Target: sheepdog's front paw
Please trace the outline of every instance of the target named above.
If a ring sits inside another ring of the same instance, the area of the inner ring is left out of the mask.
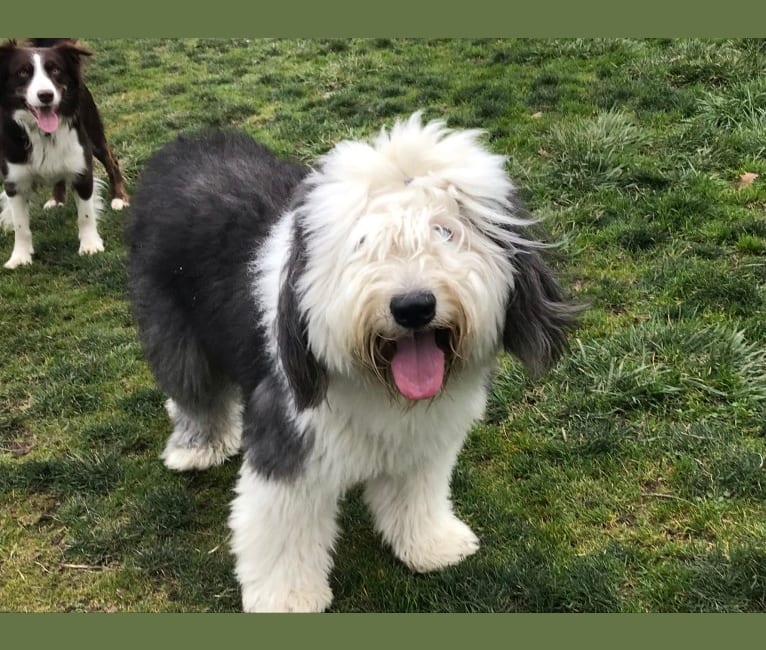
[[[401,540],[394,547],[394,551],[398,558],[413,570],[417,572],[428,572],[438,570],[458,563],[477,552],[480,545],[478,538],[468,526],[452,514],[440,521],[436,526],[422,531],[417,535],[405,540]]]

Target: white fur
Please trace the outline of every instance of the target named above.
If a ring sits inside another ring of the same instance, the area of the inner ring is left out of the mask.
[[[393,294],[426,288],[435,294],[438,308],[434,325],[454,323],[462,309],[466,322],[480,325],[466,332],[473,362],[481,364],[495,355],[512,271],[507,252],[495,241],[513,242],[517,238],[505,227],[527,223],[509,213],[509,196],[514,187],[504,171],[505,158],[490,153],[478,143],[479,131],[449,131],[441,121],[422,126],[418,112],[409,121],[397,123],[390,134],[384,131],[372,143],[344,142],[334,147],[308,181],[313,186],[304,207],[309,248],[307,271],[301,280],[302,306],[308,316],[310,346],[340,372],[350,371],[348,351],[365,331],[375,330],[395,338],[405,333],[392,319],[388,305]],[[443,235],[445,228],[453,232],[450,241]]]
[[[14,246],[10,258],[3,266],[8,269],[14,269],[18,267],[31,264],[34,251],[30,226],[30,217],[26,200],[22,195],[18,194],[12,197],[6,197],[8,208],[11,218],[11,223],[14,234]]]
[[[53,134],[45,134],[37,127],[35,118],[27,110],[16,110],[13,119],[24,128],[31,144],[30,157],[27,163],[15,165],[9,163],[9,173],[6,180],[14,182],[21,188],[31,189],[33,183],[39,181],[49,184],[62,180],[70,181],[85,170],[84,153],[76,131],[66,119],[62,118],[58,129]]]
[[[200,470],[221,464],[239,451],[242,428],[242,411],[241,400],[238,394],[233,392],[222,396],[215,410],[208,414],[206,421],[200,422],[199,418],[187,414],[171,399],[166,400],[165,407],[174,425],[174,430],[160,456],[169,469],[177,471]]]
[[[12,230],[13,226],[12,216],[8,202],[8,197],[4,191],[0,193],[0,228],[7,231]]]
[[[241,584],[244,611],[322,611],[332,602],[328,579],[336,530],[334,520],[338,501],[351,486],[365,481],[365,497],[373,514],[376,527],[397,556],[414,571],[433,571],[456,563],[477,551],[480,543],[472,531],[453,514],[449,493],[450,476],[469,427],[482,415],[486,399],[486,372],[461,377],[448,393],[429,403],[419,403],[406,411],[391,401],[380,386],[362,389],[350,379],[333,381],[324,404],[298,417],[315,432],[315,444],[303,475],[294,482],[271,481],[256,475],[245,462],[241,471],[230,520],[237,575]]]
[[[233,503],[229,521],[232,531],[232,548],[237,558],[236,571],[242,590],[243,611],[251,612],[320,612],[331,604],[332,595],[327,578],[332,565],[331,552],[336,533],[337,492],[319,488],[313,480],[284,483],[265,479],[255,474],[245,462],[242,467],[236,489],[238,495]]]
[[[422,125],[419,113],[378,136],[372,143],[342,142],[323,158],[309,179],[310,192],[297,212],[286,214],[275,227],[253,266],[254,289],[265,312],[263,322],[273,363],[280,367],[276,338],[277,303],[290,248],[293,219],[300,218],[306,230],[307,266],[298,286],[311,348],[328,370],[329,382],[326,398],[318,406],[299,413],[290,399],[288,417],[314,441],[300,477],[285,481],[265,479],[245,463],[241,471],[231,512],[232,543],[245,611],[322,611],[332,602],[329,582],[337,503],[350,486],[361,482],[378,531],[397,556],[414,571],[431,571],[459,562],[479,549],[478,537],[453,514],[449,485],[453,468],[469,428],[483,415],[513,274],[507,248],[521,241],[508,227],[527,223],[513,215],[508,195],[514,189],[504,170],[504,158],[491,154],[479,143],[477,131],[451,132],[440,121]],[[405,332],[390,315],[389,304],[392,294],[424,288],[435,293],[438,305],[435,323],[446,326],[462,319],[466,328],[463,364],[435,399],[406,404],[402,397],[392,398],[383,385],[359,365],[355,352],[365,332],[376,331],[396,338]]]
[[[293,215],[289,213],[278,221],[252,265],[251,270],[255,278],[253,289],[265,314],[261,325],[264,329],[269,347],[268,351],[275,365],[280,365],[277,349],[276,320],[277,316],[277,308],[284,266],[291,243],[293,220]]]
[[[239,447],[238,442],[234,445],[227,447],[215,447],[185,448],[168,444],[160,456],[167,468],[174,471],[203,470],[221,464],[230,457],[238,452]]]
[[[79,255],[91,255],[104,250],[103,242],[97,230],[97,220],[99,215],[101,203],[98,184],[94,184],[94,191],[90,198],[86,200],[81,199],[77,193],[74,193],[78,216],[78,227],[80,244]]]

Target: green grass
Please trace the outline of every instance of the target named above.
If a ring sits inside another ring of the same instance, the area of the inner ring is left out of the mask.
[[[357,491],[345,500],[332,580],[335,611],[754,611],[766,609],[766,216],[766,50],[761,41],[634,40],[188,40],[89,41],[96,54],[86,77],[101,108],[110,140],[132,187],[148,154],[180,132],[227,124],[242,128],[284,154],[309,162],[341,138],[366,136],[419,108],[455,127],[483,127],[492,150],[509,156],[508,170],[562,247],[557,265],[574,294],[592,304],[565,360],[548,376],[533,382],[510,358],[502,362],[484,422],[472,432],[453,479],[455,507],[482,539],[482,551],[459,566],[428,576],[413,575],[380,544]],[[34,209],[35,265],[0,276],[0,609],[19,611],[231,611],[240,608],[225,524],[238,463],[197,474],[177,475],[165,470],[157,458],[169,430],[160,394],[143,360],[125,294],[124,215],[107,212],[101,226],[108,250],[95,258],[77,257],[74,206],[41,215],[42,193]],[[749,188],[735,189],[744,172],[761,174]],[[2,258],[10,254],[11,237],[1,236]]]

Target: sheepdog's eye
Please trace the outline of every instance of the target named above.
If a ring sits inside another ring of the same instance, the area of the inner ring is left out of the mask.
[[[18,70],[16,74],[18,78],[23,79],[28,79],[31,75],[31,70],[29,67],[25,66]]]
[[[62,71],[56,64],[51,63],[46,66],[47,73],[54,79],[59,81]]]
[[[446,227],[440,224],[435,224],[433,228],[445,241],[450,241],[453,236],[453,231]]]

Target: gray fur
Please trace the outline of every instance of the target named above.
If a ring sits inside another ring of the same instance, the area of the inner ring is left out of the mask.
[[[516,269],[514,289],[509,297],[503,333],[503,343],[506,350],[518,357],[534,377],[554,366],[567,348],[567,333],[576,326],[583,308],[567,301],[558,283],[539,252],[535,250],[522,250],[513,256],[513,262]]]
[[[292,390],[298,412],[317,405],[324,399],[327,388],[327,379],[326,372],[309,347],[305,315],[300,312],[296,287],[298,280],[305,271],[306,261],[306,248],[302,228],[297,215],[294,224],[290,256],[286,265],[285,276],[279,297],[277,320],[277,334],[279,355],[286,376]]]
[[[313,445],[313,438],[311,432],[302,432],[291,419],[287,417],[288,410],[285,400],[285,392],[276,377],[270,376],[262,381],[251,395],[245,407],[243,436],[248,442],[245,458],[258,472],[268,478],[288,480],[300,474],[305,460]]]
[[[166,402],[166,409],[173,425],[173,431],[167,443],[167,449],[174,448],[190,450],[197,449],[207,449],[216,451],[221,456],[228,456],[235,452],[242,433],[241,410],[241,398],[237,389],[233,385],[217,392],[218,398],[214,402],[204,407],[198,406],[191,410],[170,399]]]
[[[502,338],[505,350],[518,358],[532,376],[538,376],[553,367],[567,349],[568,335],[579,324],[579,317],[586,306],[571,302],[565,295],[555,276],[543,256],[543,252],[549,248],[542,244],[546,237],[542,229],[527,210],[517,192],[509,197],[513,207],[514,216],[529,220],[531,224],[520,233],[528,245],[518,245],[507,252],[514,268],[514,287],[509,296]]]
[[[264,314],[254,295],[250,270],[255,255],[286,208],[308,170],[304,166],[281,159],[243,133],[213,132],[200,136],[178,138],[155,153],[147,163],[133,199],[128,227],[130,294],[145,354],[160,386],[178,408],[171,414],[175,428],[168,445],[182,449],[206,448],[213,451],[231,437],[232,387],[244,398],[242,446],[250,466],[264,475],[285,478],[297,475],[311,446],[287,418],[286,390],[276,390],[265,330],[257,325]],[[280,306],[280,353],[284,358],[296,405],[304,408],[318,398],[312,381],[323,376],[306,344],[304,326],[297,317],[297,303],[293,288],[305,264],[301,239],[298,233]]]

